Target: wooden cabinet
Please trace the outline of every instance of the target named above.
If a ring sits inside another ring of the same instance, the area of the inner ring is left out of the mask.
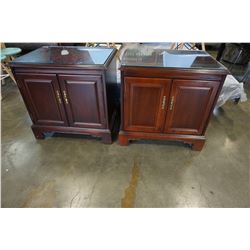
[[[65,107],[70,126],[74,127],[105,128],[106,124],[104,104],[103,88],[101,76],[90,76],[76,75],[78,76],[70,75],[58,75],[59,79],[60,85],[62,92]]]
[[[212,108],[216,94],[221,83],[217,81],[210,81],[188,80],[173,80],[172,87],[168,109],[168,114],[166,120],[164,133],[185,134],[192,134],[197,135],[202,134],[203,129],[207,120],[209,114]]]
[[[111,143],[111,131],[113,126],[115,109],[111,94],[109,100],[107,97],[109,89],[105,81],[106,71],[115,53],[115,49],[78,48],[70,48],[64,47],[65,58],[61,48],[57,47],[44,47],[16,59],[12,64],[17,83],[31,118],[33,122],[32,129],[36,138],[42,140],[47,132],[54,132],[92,135],[96,137],[101,137],[104,143]],[[103,60],[103,65],[100,64]]]
[[[126,77],[125,79],[124,94],[125,98],[124,107],[124,126],[125,130],[130,131],[160,132],[163,128],[164,123],[165,119],[165,106],[168,101],[171,81],[167,79],[140,78],[132,77]]]
[[[141,58],[131,56],[135,51],[130,51],[126,57],[122,59],[121,69],[122,73],[121,100],[122,105],[121,108],[122,120],[121,129],[119,135],[119,141],[121,145],[128,145],[130,140],[145,139],[170,140],[178,140],[191,145],[193,150],[201,150],[205,141],[205,133],[207,125],[227,73],[223,67],[214,70],[210,64],[214,63],[215,67],[218,63],[212,59],[207,54],[193,59],[193,68],[167,67],[162,61],[171,62],[172,57],[162,58],[162,52],[154,51],[151,56],[147,55]],[[180,64],[180,58],[175,61],[176,66]],[[144,53],[143,51],[136,51],[136,55]],[[185,67],[191,63],[186,62]],[[206,68],[199,67],[200,65]]]
[[[55,126],[67,126],[68,124],[61,96],[59,84],[57,78],[55,74],[37,74],[21,73],[17,73],[15,76],[24,100],[29,111],[34,124],[40,125]]]

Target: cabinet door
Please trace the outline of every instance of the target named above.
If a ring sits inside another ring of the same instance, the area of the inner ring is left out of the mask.
[[[59,75],[59,79],[67,114],[69,120],[70,126],[76,127],[97,128],[105,128],[107,123],[105,117],[105,104],[103,84],[101,76],[75,75]]]
[[[18,73],[14,76],[16,76],[17,82],[25,103],[34,123],[38,125],[59,126],[67,126],[68,124],[63,104],[59,86],[56,75],[50,74],[27,74]]]
[[[125,76],[124,83],[124,129],[129,131],[152,132],[159,132],[163,129],[166,110],[164,105],[168,102],[171,80],[166,79],[150,78],[126,77]]]
[[[173,83],[168,108],[168,112],[165,127],[165,133],[189,134],[197,135],[202,134],[206,123],[212,108],[218,88],[220,83],[213,81],[186,80],[185,80],[174,80]]]

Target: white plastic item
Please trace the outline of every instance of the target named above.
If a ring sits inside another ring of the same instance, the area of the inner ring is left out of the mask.
[[[241,102],[247,101],[247,97],[245,92],[244,89],[243,82],[239,82],[231,75],[227,75],[223,86],[217,102],[216,107],[216,108],[220,107],[225,104],[226,101],[230,99],[231,100],[233,100],[239,98]]]

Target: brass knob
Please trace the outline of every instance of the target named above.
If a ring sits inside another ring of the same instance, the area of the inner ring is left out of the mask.
[[[171,97],[170,106],[170,110],[172,110],[174,105],[174,96]]]
[[[65,102],[67,103],[65,104],[68,104],[68,100],[67,95],[65,89],[63,92]]]
[[[162,105],[162,109],[164,110],[165,109],[166,97],[167,96],[163,96]]]
[[[60,94],[58,90],[56,90],[56,92],[57,98],[59,103],[62,104],[62,102]]]

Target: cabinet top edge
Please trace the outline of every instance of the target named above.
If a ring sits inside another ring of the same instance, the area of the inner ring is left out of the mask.
[[[175,50],[160,48],[152,48],[152,46],[145,45],[141,46],[137,46],[136,48],[127,48],[123,54],[121,62],[121,67],[132,67],[159,68],[196,70],[218,70],[227,71],[226,67],[218,61],[205,51],[201,50]]]
[[[120,70],[124,72],[129,71],[145,72],[146,70],[149,74],[149,72],[154,72],[171,73],[177,73],[175,74],[181,73],[200,74],[205,74],[210,75],[208,74],[225,75],[230,74],[230,73],[226,68],[224,69],[211,69],[193,68],[188,69],[186,68],[173,68],[169,67],[167,68],[155,67],[137,66],[129,66],[121,65],[120,68]]]
[[[107,68],[107,66],[97,65],[93,67],[90,65],[86,65],[82,66],[78,65],[65,65],[47,64],[28,64],[30,63],[24,64],[14,64],[10,63],[10,65],[12,68],[21,69],[30,69],[53,70],[106,70]]]
[[[112,48],[93,48],[77,46],[76,47],[70,46],[44,46],[29,53],[22,56],[18,57],[13,61],[10,64],[11,67],[25,67],[48,68],[69,68],[92,69],[107,69],[117,50],[118,49]]]

